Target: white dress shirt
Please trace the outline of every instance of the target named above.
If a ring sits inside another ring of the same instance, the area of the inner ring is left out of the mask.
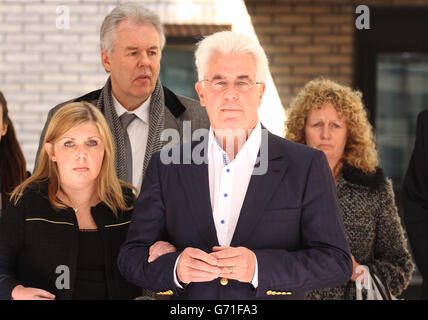
[[[208,157],[209,185],[211,204],[213,212],[213,217],[218,241],[220,246],[230,246],[240,214],[250,180],[254,169],[261,143],[261,126],[259,122],[249,136],[247,140],[237,154],[234,160],[230,161],[228,155],[219,144],[214,135],[213,129],[210,127],[208,142]],[[252,283],[255,288],[258,286],[258,267],[256,258],[256,267]],[[176,285],[180,287],[176,277],[176,269],[178,258],[174,270],[174,276],[176,280]]]
[[[113,95],[113,99],[116,112],[119,117],[126,112],[133,113],[138,117],[132,121],[127,128],[127,130],[131,146],[132,154],[132,183],[139,191],[141,187],[143,178],[143,167],[149,131],[149,113],[151,96],[140,106],[136,109],[130,112],[122,106]]]
[[[212,128],[210,128],[208,143],[208,159],[209,181],[210,195],[214,221],[218,239],[220,246],[229,246],[231,242],[237,223],[257,157],[261,141],[261,126],[259,122],[233,160],[234,161],[230,161],[227,154],[219,144],[214,135]]]

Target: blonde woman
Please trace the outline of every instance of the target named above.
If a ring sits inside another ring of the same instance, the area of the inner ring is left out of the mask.
[[[326,156],[336,184],[338,197],[342,212],[345,229],[353,258],[354,270],[350,280],[355,281],[359,274],[355,271],[359,265],[366,265],[382,277],[390,289],[392,294],[396,296],[400,295],[407,286],[414,268],[407,248],[407,244],[394,201],[394,196],[391,181],[385,177],[384,172],[378,166],[378,158],[371,126],[368,121],[361,97],[361,93],[328,79],[319,78],[308,82],[293,100],[288,111],[285,137],[291,141],[298,142],[323,151]],[[344,299],[346,284],[339,287],[311,291],[306,294],[309,299]]]
[[[131,186],[117,178],[114,167],[114,148],[109,127],[100,111],[87,102],[70,103],[56,112],[48,126],[44,140],[44,146],[34,174],[15,189],[12,194],[10,207],[2,215],[0,223],[0,299],[41,299],[45,300],[58,299],[131,299],[138,296],[139,289],[125,281],[120,274],[116,265],[116,261],[120,245],[125,240],[132,213],[132,205],[135,198]]]

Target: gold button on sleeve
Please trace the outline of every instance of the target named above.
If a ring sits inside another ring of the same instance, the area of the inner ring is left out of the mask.
[[[158,292],[155,294],[160,295],[173,295],[173,291],[171,290],[167,290],[169,291]]]

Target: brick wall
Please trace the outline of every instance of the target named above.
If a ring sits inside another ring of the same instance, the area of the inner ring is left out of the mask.
[[[286,109],[291,99],[304,84],[315,77],[321,75],[330,77],[345,84],[351,85],[353,80],[354,52],[355,13],[355,7],[361,4],[372,6],[428,6],[428,0],[374,0],[370,1],[332,0],[245,0],[246,5],[254,26],[257,35],[268,55],[270,62],[270,69],[283,105]]]
[[[49,109],[59,103],[95,89],[103,85],[107,76],[100,63],[99,44],[98,36],[99,32],[99,27],[104,17],[119,1],[91,1],[91,5],[86,5],[81,1],[71,1],[1,0],[0,5],[0,88],[6,96],[9,106],[11,117],[18,132],[18,137],[31,171],[38,145],[38,140]],[[69,29],[61,28],[68,26],[59,18],[64,17],[64,11],[58,6],[66,4],[69,10]]]

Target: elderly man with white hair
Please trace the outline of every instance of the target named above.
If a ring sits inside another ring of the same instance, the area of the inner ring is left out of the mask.
[[[209,131],[196,141],[166,150],[167,155],[179,151],[179,161],[165,163],[164,149],[153,156],[135,208],[127,239],[122,246],[118,261],[119,268],[124,277],[132,283],[179,299],[303,299],[305,290],[338,285],[346,282],[352,273],[352,262],[340,215],[334,183],[324,153],[300,144],[293,143],[270,133],[259,123],[257,111],[263,96],[268,63],[264,52],[259,44],[246,36],[231,32],[220,32],[207,37],[199,43],[195,54],[199,80],[195,85],[201,104],[206,107],[211,126]]]

